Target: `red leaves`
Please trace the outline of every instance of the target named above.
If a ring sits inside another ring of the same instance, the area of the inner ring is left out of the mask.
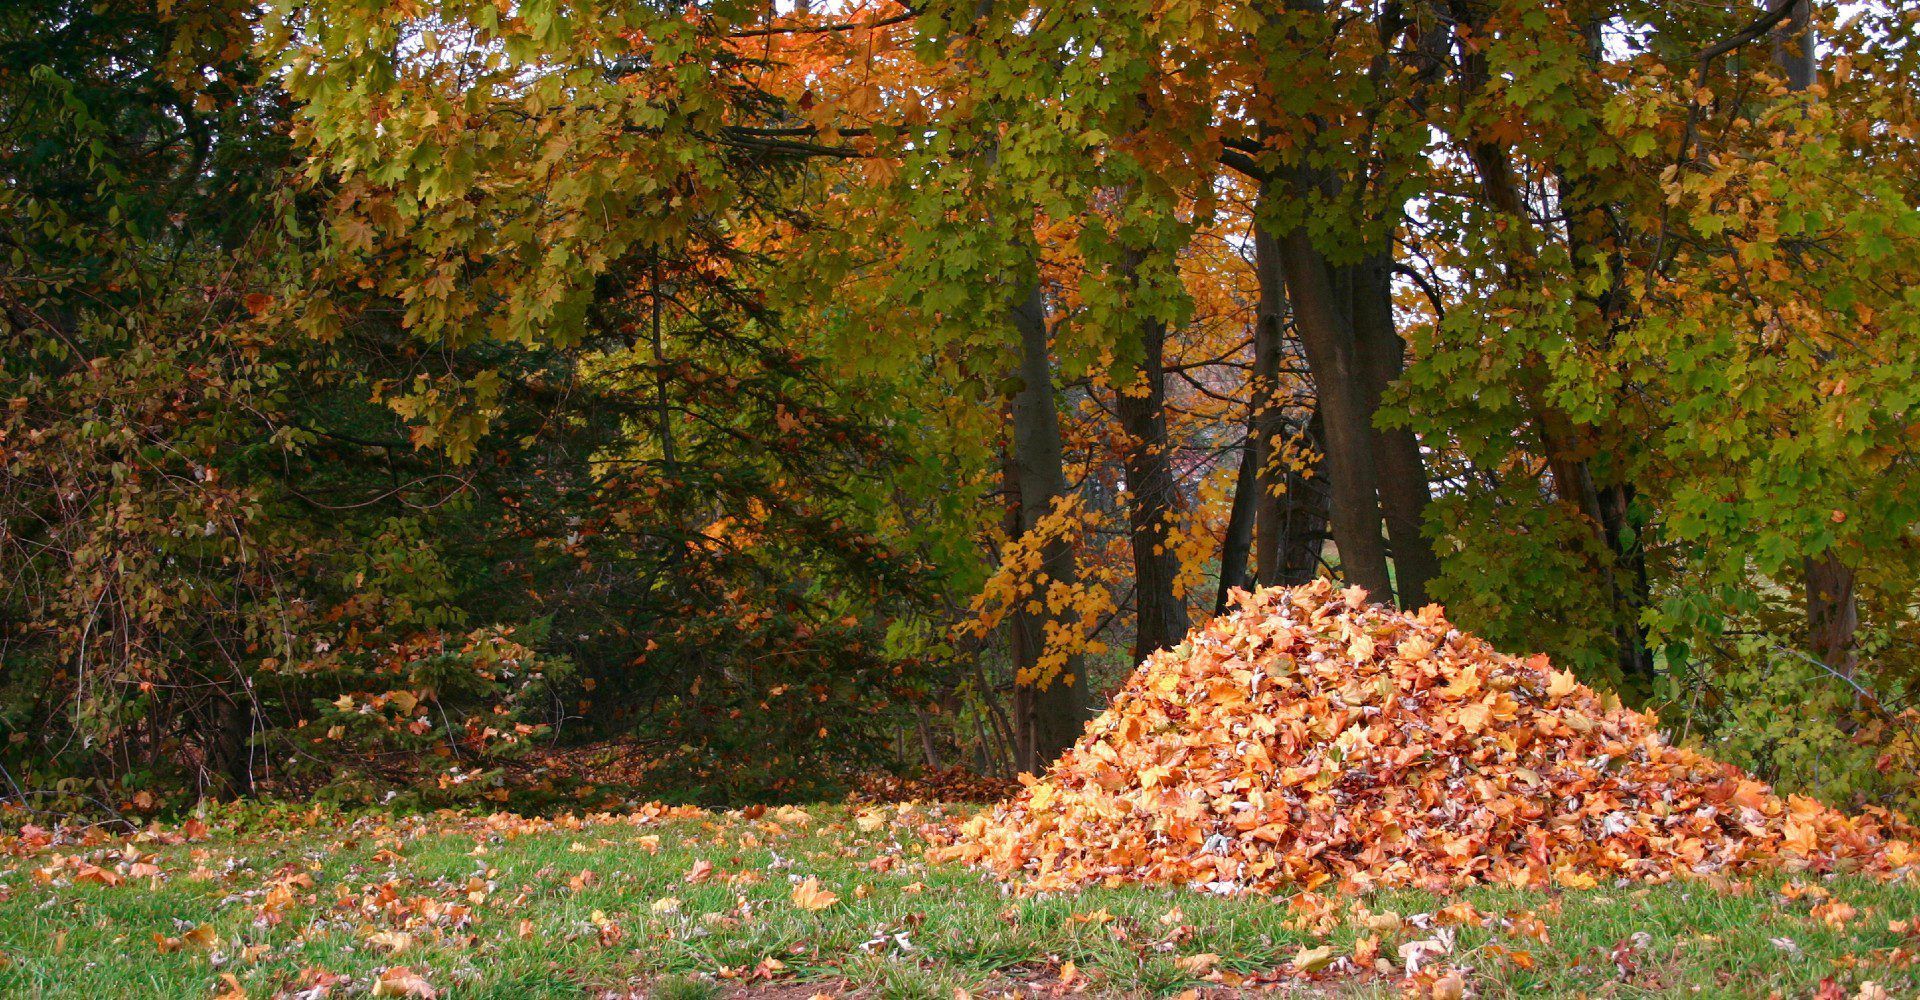
[[[1242,608],[1195,631],[1178,647],[1151,656],[1072,750],[1010,802],[967,823],[941,857],[981,864],[1044,889],[1117,879],[1191,884],[1216,891],[1265,890],[1335,878],[1347,889],[1409,883],[1441,888],[1472,882],[1589,888],[1620,877],[1649,880],[1756,867],[1830,868],[1844,858],[1881,870],[1920,859],[1875,817],[1850,818],[1809,799],[1776,797],[1763,783],[1661,737],[1652,721],[1581,685],[1541,657],[1511,658],[1452,628],[1436,606],[1411,615],[1363,604],[1322,582],[1291,590],[1270,589],[1243,599]]]

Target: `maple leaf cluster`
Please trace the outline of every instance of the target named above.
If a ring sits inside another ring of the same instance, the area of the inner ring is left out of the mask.
[[[1629,711],[1552,667],[1545,656],[1514,658],[1451,626],[1437,605],[1409,614],[1369,603],[1359,587],[1341,591],[1324,581],[1239,596],[1239,608],[1193,631],[1182,644],[1148,657],[1072,749],[1016,797],[965,822],[935,857],[974,863],[1043,891],[1096,882],[1190,883],[1220,892],[1336,884],[1350,890],[1409,885],[1443,890],[1469,883],[1585,888],[1616,877],[1648,881],[1770,868],[1900,874],[1920,860],[1905,822],[1882,811],[1852,817],[1807,797],[1775,795],[1768,784],[1663,737],[1653,716]]]

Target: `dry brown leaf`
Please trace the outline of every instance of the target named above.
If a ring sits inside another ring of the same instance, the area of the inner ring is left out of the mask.
[[[415,1000],[436,1000],[439,992],[422,976],[404,965],[387,969],[381,972],[374,984],[372,992],[374,996],[406,997]]]

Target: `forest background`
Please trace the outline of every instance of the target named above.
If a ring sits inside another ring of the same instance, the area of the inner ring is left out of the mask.
[[[1233,590],[1330,576],[1410,609],[1432,602],[1511,653],[1539,652],[1780,787],[1846,803],[1914,804],[1920,504],[1920,10],[1908,3],[1724,5],[1607,0],[1091,0],[806,6],[585,0],[17,1],[0,18],[0,795],[24,810],[156,813],[204,798],[273,793],[423,805],[579,792],[528,757],[617,740],[653,793],[713,803],[822,796],[873,772],[963,767],[1003,776],[1044,767],[1137,660],[1229,605]]]

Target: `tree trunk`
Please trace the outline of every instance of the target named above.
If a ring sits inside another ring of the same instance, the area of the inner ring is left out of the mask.
[[[1810,653],[1851,680],[1857,669],[1856,637],[1858,617],[1854,570],[1831,547],[1803,560],[1803,574]],[[1774,29],[1772,59],[1783,74],[1791,92],[1805,91],[1812,86],[1817,70],[1816,40],[1812,30],[1812,5],[1810,0],[1796,0],[1787,20]]]
[[[1019,527],[1022,535],[1033,532],[1067,490],[1055,393],[1052,380],[1044,302],[1037,275],[1014,305],[1010,317],[1020,341],[1019,389],[1013,400],[1012,468],[1020,499]],[[1043,655],[1047,612],[1030,613],[1022,606],[1014,614],[1015,716],[1017,767],[1036,774],[1076,740],[1081,726],[1078,658],[1072,658],[1051,677],[1035,675]],[[1069,542],[1057,539],[1044,545],[1041,553],[1042,583],[1073,583],[1078,576]]]
[[[1853,679],[1857,666],[1857,655],[1854,647],[1858,621],[1854,570],[1830,551],[1820,556],[1806,558],[1803,569],[1806,589],[1806,612],[1811,654],[1846,678]]]
[[[1371,413],[1366,404],[1367,378],[1356,349],[1350,323],[1328,265],[1304,228],[1297,228],[1278,237],[1280,261],[1299,336],[1312,372],[1325,435],[1327,473],[1331,492],[1330,520],[1344,580],[1367,590],[1373,601],[1392,603],[1393,591],[1387,566],[1372,440]],[[1307,187],[1296,179],[1295,190],[1304,191]]]
[[[1276,443],[1293,431],[1285,410],[1280,376],[1286,341],[1284,319],[1288,308],[1278,238],[1262,226],[1255,233],[1255,260],[1260,296],[1256,317],[1254,349],[1255,456],[1258,480],[1255,514],[1255,565],[1260,586],[1296,586],[1310,581],[1317,573],[1328,524],[1330,491],[1326,488],[1324,457],[1307,470],[1275,462]],[[1322,423],[1316,407],[1304,430],[1308,451],[1324,456]]]
[[[1289,231],[1274,233],[1269,241],[1291,306],[1295,328],[1314,381],[1329,499],[1329,518],[1343,576],[1348,583],[1365,589],[1373,601],[1393,603],[1394,593],[1386,555],[1369,390],[1371,379],[1355,334],[1350,269],[1334,270],[1300,222]],[[1311,193],[1329,188],[1330,175],[1319,169],[1298,163],[1263,181],[1260,194],[1262,206],[1278,193],[1302,201]],[[1324,15],[1324,0],[1282,0],[1264,9],[1269,18],[1280,9]],[[1260,232],[1268,224],[1256,222],[1256,253],[1261,249]],[[1268,281],[1262,274],[1263,294]]]
[[[1390,546],[1399,607],[1411,610],[1429,604],[1429,582],[1440,574],[1439,558],[1423,529],[1430,493],[1428,477],[1416,434],[1405,428],[1382,429],[1375,425],[1372,430],[1381,503]],[[1383,394],[1403,372],[1405,348],[1393,315],[1391,257],[1375,253],[1355,267],[1352,311],[1354,334],[1368,379],[1366,407],[1370,422],[1376,421]]]
[[[1233,589],[1251,589],[1253,579],[1251,558],[1260,490],[1259,467],[1256,457],[1257,416],[1261,404],[1250,388],[1248,407],[1247,436],[1241,448],[1229,518],[1224,534],[1214,614],[1226,613]]]
[[[1274,445],[1286,428],[1284,410],[1281,404],[1279,371],[1284,343],[1284,319],[1287,307],[1277,239],[1266,227],[1255,227],[1255,267],[1259,292],[1253,343],[1253,367],[1251,383],[1252,442],[1256,474],[1254,566],[1258,583],[1271,586],[1280,581],[1279,566],[1285,511],[1289,496],[1284,470],[1274,467]]]
[[[217,797],[226,800],[252,794],[255,789],[252,764],[252,738],[255,718],[251,702],[245,700],[246,694],[243,690],[232,700],[222,699],[215,707],[218,733],[214,749],[219,771],[219,789]]]
[[[1285,478],[1285,500],[1276,532],[1278,536],[1271,583],[1284,586],[1295,586],[1309,582],[1317,575],[1322,562],[1321,555],[1329,530],[1331,494],[1325,473],[1325,461],[1322,457],[1308,470],[1288,469]],[[1316,409],[1298,435],[1304,438],[1305,448],[1324,457],[1323,421]],[[1262,583],[1269,581],[1263,569]]]
[[[1796,92],[1805,91],[1813,85],[1817,69],[1816,40],[1812,31],[1812,6],[1809,0],[1797,0],[1786,20],[1775,28],[1772,39],[1772,57],[1775,64],[1784,73],[1789,90]],[[1775,11],[1779,7],[1769,4]]]
[[[1136,624],[1135,662],[1160,649],[1182,641],[1190,626],[1184,599],[1174,592],[1180,562],[1170,540],[1178,516],[1180,500],[1166,428],[1164,354],[1166,326],[1155,319],[1140,322],[1142,358],[1138,381],[1117,391],[1116,409],[1127,440],[1124,460],[1129,498],[1129,519],[1136,580],[1135,592]]]

